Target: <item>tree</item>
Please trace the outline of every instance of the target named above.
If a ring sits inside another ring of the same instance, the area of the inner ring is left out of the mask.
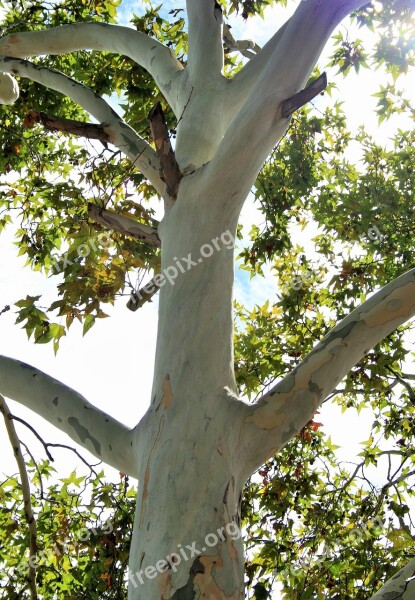
[[[45,311],[37,306],[38,296],[20,300],[18,318],[37,342],[59,341],[66,329],[48,318],[51,310],[66,318],[67,327],[77,318],[84,322],[84,332],[104,313],[101,306],[123,288],[126,274],[132,267],[157,272],[150,285],[132,293],[130,308],[137,308],[159,288],[159,322],[152,398],[147,414],[130,430],[61,383],[33,367],[3,356],[0,362],[0,392],[37,412],[107,463],[140,480],[129,562],[129,598],[242,598],[244,594],[243,546],[240,534],[242,489],[248,478],[299,433],[305,442],[318,425],[313,418],[319,407],[361,360],[384,369],[379,348],[395,348],[399,362],[404,342],[399,329],[415,312],[413,255],[406,251],[378,268],[375,242],[364,268],[352,254],[343,264],[331,297],[321,288],[310,303],[302,286],[290,285],[294,276],[306,282],[310,266],[288,241],[289,218],[299,214],[297,202],[308,196],[307,207],[319,223],[336,232],[341,240],[362,232],[345,228],[343,209],[366,233],[382,202],[379,193],[373,205],[373,190],[395,188],[388,177],[381,181],[380,168],[397,169],[410,163],[413,135],[402,132],[397,152],[386,155],[366,140],[367,173],[362,174],[341,159],[327,166],[326,157],[344,152],[347,139],[324,133],[324,124],[345,132],[340,107],[327,111],[323,123],[304,110],[292,124],[292,114],[326,88],[326,77],[312,71],[335,27],[354,10],[361,24],[394,30],[411,26],[412,2],[385,2],[378,11],[360,0],[308,0],[299,3],[293,15],[259,52],[253,43],[235,41],[223,21],[222,10],[212,1],[187,1],[188,35],[182,17],[169,24],[152,9],[133,20],[136,30],[111,24],[116,12],[114,3],[63,3],[49,10],[41,4],[22,5],[24,19],[12,7],[4,18],[5,35],[0,39],[1,65],[0,96],[7,107],[2,128],[7,212],[1,222],[5,227],[13,210],[21,211],[20,244],[35,268],[62,275],[58,299]],[[270,225],[264,232],[254,231],[248,263],[254,271],[269,257],[297,258],[280,278],[288,291],[271,316],[266,307],[251,317],[239,310],[240,318],[274,330],[263,338],[274,344],[275,355],[256,365],[255,349],[239,335],[240,385],[250,395],[264,378],[283,377],[251,404],[240,397],[234,370],[232,295],[234,261],[233,250],[240,212],[254,183]],[[378,46],[378,58],[396,78],[413,60],[412,42],[403,36]],[[333,61],[345,72],[366,62],[362,47],[340,36]],[[39,126],[93,139],[104,145],[104,152],[91,152],[46,134]],[[157,192],[164,202],[164,218],[156,225],[151,212],[129,198],[130,183],[147,199]],[[375,597],[386,598],[397,589],[411,595],[414,560]],[[409,171],[399,179],[409,187],[396,196],[396,210],[406,228],[413,175]],[[384,88],[380,94],[382,113],[411,110],[404,98],[392,103],[393,88]],[[128,106],[122,119],[101,95],[125,89]],[[303,317],[311,321],[312,335],[290,340],[286,330]],[[98,235],[101,225],[115,230],[117,252],[111,252]],[[243,67],[227,54],[224,67],[224,40],[229,49],[241,49],[251,57]],[[334,243],[322,237],[317,242],[322,257],[335,255]],[[330,330],[322,315],[337,303],[338,323]],[[88,206],[86,189],[92,182],[101,196]],[[259,8],[255,3],[241,3],[245,17]],[[64,239],[67,245],[60,261],[52,257]],[[357,382],[370,391],[364,366]],[[285,329],[284,348],[278,348],[279,327]],[[321,300],[313,320],[303,315]],[[358,293],[368,294],[378,291],[358,305]],[[244,358],[256,367],[243,373]],[[20,171],[25,180],[13,181],[13,172]],[[25,56],[49,56],[30,63]],[[16,76],[20,78],[22,93],[18,100]],[[28,133],[21,134],[21,113]],[[86,112],[98,123],[85,123]],[[405,380],[394,364],[397,381]],[[174,151],[169,138],[169,129],[175,137]]]

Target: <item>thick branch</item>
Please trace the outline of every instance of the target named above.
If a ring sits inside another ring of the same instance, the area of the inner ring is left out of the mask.
[[[151,132],[154,140],[164,180],[166,184],[168,193],[171,198],[177,198],[177,195],[180,182],[183,177],[175,157],[161,104],[158,102],[149,114]]]
[[[26,116],[24,120],[24,126],[30,128],[36,123],[41,123],[47,129],[53,131],[58,131],[75,135],[81,137],[85,137],[89,139],[95,139],[100,141],[105,145],[109,140],[109,136],[105,130],[104,126],[100,124],[89,123],[46,114],[42,112],[30,111]]]
[[[35,557],[37,553],[37,536],[35,516],[33,512],[31,500],[30,483],[21,449],[21,444],[14,426],[13,418],[4,397],[0,393],[0,411],[3,415],[7,432],[11,443],[20,474],[22,489],[25,516],[29,529],[29,549],[31,557]],[[30,561],[28,575],[27,579],[32,600],[37,600],[36,571],[34,567]]]
[[[157,233],[157,229],[141,223],[137,222],[134,218],[119,214],[114,211],[104,209],[92,204],[88,204],[88,215],[90,219],[101,224],[106,228],[123,234],[132,237],[138,241],[147,243],[160,248],[161,243]]]
[[[130,127],[124,121],[109,105],[104,99],[99,97],[88,87],[56,71],[35,65],[26,60],[0,56],[0,69],[18,76],[25,77],[57,91],[67,96],[76,102],[96,119],[103,127],[108,136],[109,142],[121,150],[149,180],[161,196],[164,191],[164,185],[160,177],[160,167],[156,153],[146,141],[142,138]]]
[[[226,132],[214,158],[210,162],[206,170],[206,176],[216,180],[226,180],[227,191],[234,195],[238,210],[252,186],[259,170],[274,146],[286,132],[289,122],[281,113],[281,106],[284,101],[299,92],[308,79],[326,43],[334,29],[346,15],[365,3],[360,0],[309,0],[300,3],[295,13],[269,46],[264,54],[269,57],[246,100]],[[236,86],[236,80],[230,84],[230,91]]]
[[[32,410],[62,431],[69,435],[74,441],[91,452],[94,456],[121,471],[136,477],[136,460],[135,451],[136,437],[135,430],[130,430],[120,423],[88,402],[84,397],[64,384],[42,372],[34,367],[14,359],[2,356],[0,360],[0,389],[3,394]]]
[[[296,92],[302,87],[309,77],[327,41],[334,30],[347,15],[367,3],[362,0],[315,0],[309,0],[300,3],[296,11],[287,23],[280,40],[275,47],[263,72],[261,79],[263,85],[269,83],[271,86],[270,91],[281,89],[281,81],[283,86]],[[280,81],[275,81],[275,76],[281,77]]]
[[[390,283],[355,310],[332,330],[298,366],[252,406],[247,408],[248,415],[245,419],[245,431],[242,437],[246,446],[246,453],[251,469],[262,464],[293,437],[313,416],[315,412],[325,399],[355,364],[373,347],[402,324],[415,315],[415,268]]]
[[[158,86],[170,104],[174,107],[176,98],[176,86],[171,83],[177,83],[183,68],[173,52],[155,39],[133,29],[102,23],[87,23],[71,24],[35,32],[21,32],[8,35],[0,39],[0,54],[22,58],[41,55],[54,55],[70,53],[79,50],[88,49],[113,52],[127,56],[146,69],[153,77]]]
[[[248,61],[232,80],[231,91],[232,95],[237,99],[241,106],[255,86],[263,71],[278,45],[288,25],[289,19],[270,39],[258,53]]]
[[[224,64],[224,56],[222,40],[222,32],[223,18],[222,11],[219,4],[214,0],[187,0],[186,4],[189,23],[188,26],[188,34],[189,46],[187,67],[192,87],[202,84],[206,84],[210,80],[215,80],[221,75]]]
[[[383,587],[370,598],[370,600],[412,600],[415,595],[415,557],[409,563],[389,579]]]

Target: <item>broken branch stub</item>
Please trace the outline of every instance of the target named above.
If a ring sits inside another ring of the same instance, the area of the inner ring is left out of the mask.
[[[327,76],[325,72],[305,88],[299,92],[281,103],[281,116],[284,118],[289,118],[297,110],[315,98],[319,94],[327,88]]]
[[[171,197],[176,198],[180,182],[183,176],[178,165],[171,143],[163,111],[159,101],[150,112],[149,117],[151,131],[155,144],[157,153],[161,167],[162,174],[162,178],[166,184],[167,190]]]

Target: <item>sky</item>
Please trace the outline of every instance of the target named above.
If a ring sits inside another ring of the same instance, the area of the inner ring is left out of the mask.
[[[29,341],[24,330],[14,323],[13,310],[0,316],[0,353],[30,363],[82,393],[88,400],[127,425],[134,427],[149,405],[156,337],[158,300],[156,296],[153,302],[146,304],[134,314],[126,308],[126,298],[118,299],[114,307],[107,308],[110,318],[102,320],[83,337],[81,327],[75,324],[61,342],[61,347],[55,357],[51,345],[36,345]],[[371,95],[376,92],[382,77],[381,73],[366,70],[361,78],[352,74],[345,80],[331,69],[328,80],[335,80],[339,86],[331,99],[325,97],[324,102],[334,102],[336,98],[343,100],[351,129],[362,124],[380,140],[386,144],[398,124],[394,121],[379,126],[374,110],[377,100]],[[48,279],[24,266],[24,259],[18,255],[10,232],[0,236],[0,309],[28,295],[42,294],[47,298],[54,298],[56,282]],[[330,433],[334,443],[340,445],[339,456],[352,461],[359,449],[359,442],[367,438],[370,430],[370,416],[362,412],[357,420],[354,410],[344,414],[334,405],[325,405],[318,419]],[[240,19],[231,19],[233,37],[237,39],[252,39],[262,45],[285,19],[294,5],[285,10],[267,10],[265,19],[254,18],[245,23]],[[268,270],[267,278],[255,277],[252,281],[244,271],[236,271],[235,298],[245,305],[263,304],[266,299],[276,300],[277,287]],[[70,439],[36,415],[12,401],[8,401],[12,412],[28,421],[46,441],[75,445]],[[0,419],[0,472],[9,475],[17,470],[3,423]],[[56,451],[56,467],[65,477],[74,467],[79,468],[79,460],[71,454]],[[245,206],[241,219],[248,229],[251,223],[260,219],[251,197]],[[43,456],[40,446],[23,426],[16,424],[18,431],[38,456]],[[128,22],[131,6],[131,2],[123,2],[121,14],[124,22]],[[106,472],[117,478],[117,473],[105,466]],[[82,449],[82,455],[96,462]],[[178,2],[171,2],[173,8],[181,6]],[[412,89],[413,98],[415,103],[415,93]],[[324,55],[330,54],[329,48]]]

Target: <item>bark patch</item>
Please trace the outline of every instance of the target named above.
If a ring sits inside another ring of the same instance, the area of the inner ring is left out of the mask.
[[[90,440],[97,454],[101,456],[101,445],[96,438],[93,437],[85,427],[80,424],[77,418],[73,417],[69,417],[68,422],[73,428],[83,443],[88,439]]]
[[[158,445],[160,440],[161,434],[164,424],[164,417],[163,415],[160,421],[158,432],[157,436],[151,449],[147,462],[144,480],[144,486],[143,491],[141,511],[140,518],[140,525],[142,524],[144,519],[146,508],[146,502],[148,495],[148,488],[150,476],[150,462],[155,451]]]
[[[170,376],[167,374],[163,382],[163,390],[162,403],[165,409],[169,408],[172,402],[173,398],[173,394],[171,385],[170,380]]]
[[[189,579],[186,585],[176,591],[172,597],[171,596],[172,600],[194,600],[195,596],[194,585],[194,580],[198,574],[204,574],[205,570],[203,565],[198,556],[194,562],[189,572]]]
[[[211,600],[241,600],[242,596],[237,589],[229,596],[224,594],[223,590],[218,585],[214,578],[213,573],[213,568],[222,568],[223,565],[222,560],[219,556],[204,556],[199,559],[204,569],[204,570],[196,574],[193,581],[199,590],[199,598],[205,598]],[[195,596],[190,596],[188,600],[193,600]],[[183,600],[187,600],[187,597],[183,597]]]

